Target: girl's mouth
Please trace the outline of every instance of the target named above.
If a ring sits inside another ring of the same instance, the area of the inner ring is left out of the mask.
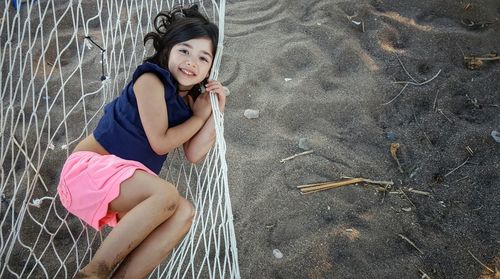
[[[183,68],[179,68],[179,70],[183,73],[188,76],[196,76],[196,74],[190,71]]]

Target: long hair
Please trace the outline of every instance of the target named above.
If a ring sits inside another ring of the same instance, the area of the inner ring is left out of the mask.
[[[156,64],[168,70],[168,61],[171,50],[176,44],[200,37],[208,37],[212,43],[212,52],[214,56],[217,50],[218,38],[218,28],[215,24],[211,22],[198,11],[198,5],[195,4],[187,8],[177,7],[170,11],[165,12],[161,12],[154,18],[154,26],[155,30],[147,34],[144,38],[144,45],[151,39],[155,50],[153,55],[143,61]],[[195,100],[201,91],[201,85],[196,85],[188,92]],[[206,83],[206,78],[203,82]]]

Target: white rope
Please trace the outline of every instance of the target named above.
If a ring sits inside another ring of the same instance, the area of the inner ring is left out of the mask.
[[[136,66],[141,63],[148,51],[141,45],[144,35],[153,29],[152,20],[159,11],[170,9],[179,4],[185,5],[193,1],[98,0],[94,1],[71,0],[60,4],[53,0],[23,2],[16,10],[11,0],[0,3],[0,56],[0,163],[0,278],[72,278],[78,270],[88,262],[109,230],[97,232],[67,212],[60,204],[55,191],[60,169],[71,148],[92,131],[102,113],[103,107],[119,93],[129,79]],[[212,93],[211,98],[216,130],[216,143],[200,165],[191,165],[184,162],[182,151],[178,150],[169,155],[166,179],[178,185],[180,193],[193,202],[197,211],[191,230],[169,258],[151,274],[149,278],[240,278],[236,243],[227,177],[226,148],[224,139],[223,116],[218,107],[217,98]],[[198,2],[201,10],[219,25],[219,43],[210,78],[217,79],[223,50],[225,1],[210,1]]]

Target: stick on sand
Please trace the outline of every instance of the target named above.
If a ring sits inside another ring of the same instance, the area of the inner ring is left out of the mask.
[[[301,153],[295,154],[291,156],[280,160],[281,163],[285,163],[284,162],[295,158],[299,156],[310,154],[314,152],[313,150],[308,150],[310,151],[306,151]]]
[[[412,241],[405,236],[401,234],[398,234],[398,236],[399,236],[404,240],[407,242],[422,254],[424,254]]]
[[[319,183],[315,183],[296,186],[300,189],[301,193],[306,194],[312,193],[324,190],[332,189],[354,184],[362,182],[371,184],[388,185],[393,185],[393,181],[379,181],[362,178],[347,178],[341,181],[332,181]]]
[[[484,264],[476,257],[468,250],[468,253],[480,264],[485,268],[492,273],[494,273],[494,271],[490,268]]]

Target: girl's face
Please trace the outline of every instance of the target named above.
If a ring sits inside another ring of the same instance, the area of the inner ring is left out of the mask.
[[[205,37],[193,39],[174,45],[169,56],[168,68],[170,72],[179,84],[179,90],[188,90],[192,88],[192,86],[201,82],[209,75],[209,71],[211,67],[213,59],[212,47],[212,43],[210,39]]]

